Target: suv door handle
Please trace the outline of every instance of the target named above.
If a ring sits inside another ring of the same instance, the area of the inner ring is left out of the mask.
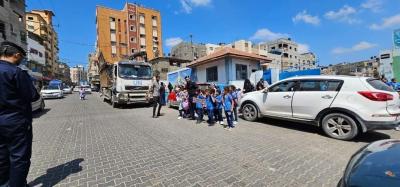
[[[327,99],[332,99],[333,97],[329,95],[325,95],[320,98]]]
[[[290,95],[286,95],[284,96],[283,97],[283,98],[288,99],[292,98],[291,97]]]

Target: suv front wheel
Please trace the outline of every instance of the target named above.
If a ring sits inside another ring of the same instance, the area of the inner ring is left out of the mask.
[[[258,117],[258,111],[257,107],[254,104],[248,103],[244,105],[242,109],[242,113],[245,120],[250,121],[256,121]]]
[[[323,131],[329,136],[336,139],[345,140],[350,140],[354,138],[354,137],[358,135],[358,128],[357,124],[354,119],[349,116],[345,114],[339,113],[332,113],[327,115],[322,119],[322,123],[321,123]]]

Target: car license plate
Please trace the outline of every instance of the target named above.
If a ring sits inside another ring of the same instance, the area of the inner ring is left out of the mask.
[[[142,86],[142,81],[140,80],[134,80],[133,82],[133,86]]]

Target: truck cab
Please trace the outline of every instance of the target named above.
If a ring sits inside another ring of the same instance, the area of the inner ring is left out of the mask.
[[[153,95],[149,92],[152,80],[152,68],[150,64],[145,62],[140,62],[133,60],[127,60],[125,61],[121,61],[114,64],[107,68],[108,70],[107,83],[105,87],[103,83],[107,80],[101,79],[103,95],[105,99],[109,100],[114,107],[121,105],[131,104],[136,103],[150,103]]]

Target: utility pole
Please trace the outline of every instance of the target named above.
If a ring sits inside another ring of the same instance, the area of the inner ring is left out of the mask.
[[[193,36],[194,35],[190,34],[190,42],[191,46],[192,58],[191,60],[194,61],[194,55],[193,42]]]

